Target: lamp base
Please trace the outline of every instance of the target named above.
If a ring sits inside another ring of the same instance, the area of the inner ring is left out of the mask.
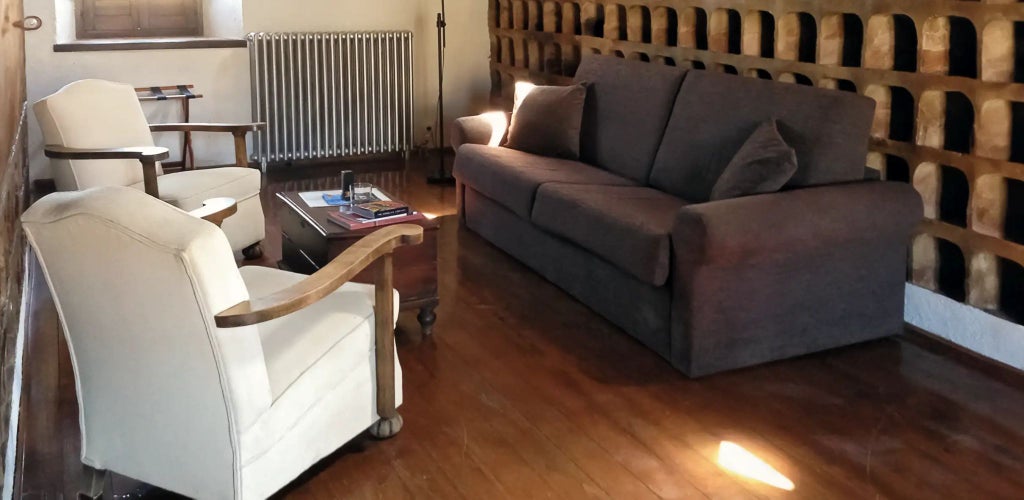
[[[438,174],[432,175],[427,177],[427,183],[432,185],[455,186],[455,178],[445,172],[444,174]]]

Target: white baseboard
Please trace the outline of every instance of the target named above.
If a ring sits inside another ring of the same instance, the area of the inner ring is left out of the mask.
[[[908,283],[905,298],[906,311],[905,318],[907,323],[964,347],[970,350],[1018,369],[1024,370],[1024,327],[948,298],[942,295]]]

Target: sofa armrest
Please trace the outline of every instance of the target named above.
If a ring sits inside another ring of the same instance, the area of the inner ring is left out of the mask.
[[[860,181],[698,204],[679,209],[672,237],[674,254],[671,359],[674,365],[692,377],[778,360],[896,334],[902,329],[907,249],[912,232],[923,216],[923,203],[911,185],[896,182]]]
[[[465,144],[473,144],[499,146],[504,142],[510,121],[510,114],[498,111],[486,113],[479,115],[460,118],[454,121],[451,133],[451,144],[454,150]]]
[[[683,207],[677,215],[672,235],[678,266],[726,265],[770,260],[832,248],[843,243],[871,239],[906,244],[913,229],[923,219],[923,205],[917,191],[906,183],[866,181],[831,185],[711,202]]]

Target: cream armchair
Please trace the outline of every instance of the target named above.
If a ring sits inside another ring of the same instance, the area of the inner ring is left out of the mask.
[[[183,495],[206,499],[255,499],[269,496],[367,428],[379,439],[399,432],[403,421],[395,408],[402,402],[401,370],[394,347],[397,294],[392,287],[392,251],[399,246],[422,242],[422,227],[401,224],[374,232],[311,277],[263,267],[236,267],[226,237],[216,226],[135,190],[120,186],[48,195],[23,213],[22,223],[44,271],[70,348],[80,408],[83,462],[87,467],[89,484],[101,484],[104,471],[113,471]],[[348,283],[361,269],[375,268],[375,285]]]
[[[262,253],[260,242],[265,238],[265,222],[260,199],[261,175],[258,170],[248,168],[245,140],[246,134],[263,126],[259,124],[216,124],[194,123],[148,125],[133,86],[94,79],[74,82],[36,103],[33,108],[46,141],[45,154],[52,159],[56,185],[59,191],[74,191],[100,186],[128,186],[138,189],[187,211],[198,209],[207,198],[232,197],[238,202],[238,214],[225,221],[223,228],[234,251],[243,253],[246,258],[258,258]],[[192,170],[163,175],[159,162],[169,157],[166,148],[155,147],[152,133],[170,131],[213,132],[230,133],[234,136],[236,167]]]

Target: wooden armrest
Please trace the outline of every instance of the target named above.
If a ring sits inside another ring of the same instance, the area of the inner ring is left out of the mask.
[[[246,139],[247,133],[267,129],[267,124],[263,122],[238,124],[199,123],[178,123],[156,124],[149,125],[151,132],[230,132],[234,137],[234,144],[236,161],[235,166],[244,167],[249,167]]]
[[[259,123],[233,124],[209,123],[177,123],[151,124],[149,129],[153,132],[227,132],[235,134],[241,134],[266,129],[266,123]]]
[[[44,152],[47,157],[55,159],[82,160],[129,159],[137,160],[141,163],[143,170],[144,188],[146,193],[159,199],[159,190],[157,180],[156,162],[169,158],[169,149],[162,147],[97,148],[77,148],[54,145],[44,145]]]
[[[402,224],[384,228],[365,237],[338,256],[324,267],[309,277],[294,285],[264,297],[240,303],[216,315],[215,320],[217,327],[230,328],[252,325],[272,320],[302,309],[320,300],[350,280],[379,258],[390,255],[398,246],[420,244],[423,240],[423,227],[411,224]]]
[[[193,216],[213,223],[220,227],[225,219],[237,213],[238,209],[236,200],[228,197],[221,197],[203,201],[203,207],[189,212]]]
[[[313,275],[294,285],[265,297],[240,303],[215,316],[217,326],[223,328],[246,326],[268,321],[291,313],[315,303],[343,285],[365,268],[376,262],[374,284],[374,339],[376,408],[379,419],[369,429],[371,434],[380,439],[395,436],[403,427],[403,420],[396,407],[394,315],[393,284],[393,252],[398,246],[420,244],[423,240],[423,228],[416,225],[404,224],[383,228],[363,238]]]
[[[157,161],[166,160],[169,156],[169,149],[162,147],[141,147],[119,148],[77,148],[54,145],[44,145],[44,152],[47,157],[55,159],[86,160],[119,159],[127,159]]]

